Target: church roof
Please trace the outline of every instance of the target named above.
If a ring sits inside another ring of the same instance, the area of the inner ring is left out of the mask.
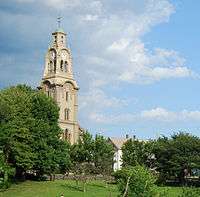
[[[109,138],[111,142],[118,150],[122,148],[123,144],[129,139],[126,138]]]

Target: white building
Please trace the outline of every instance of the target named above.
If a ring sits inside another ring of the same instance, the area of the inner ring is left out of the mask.
[[[113,170],[116,171],[120,169],[121,169],[122,165],[122,147],[124,143],[129,139],[127,138],[109,138],[110,143],[113,145],[115,152],[114,157],[114,161]]]

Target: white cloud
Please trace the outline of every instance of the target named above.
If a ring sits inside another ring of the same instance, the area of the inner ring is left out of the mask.
[[[88,14],[84,16],[83,16],[82,20],[85,21],[96,21],[98,19],[98,15],[94,15]]]
[[[108,47],[108,50],[115,51],[122,51],[128,47],[126,46],[128,46],[130,41],[125,39],[121,39],[121,40],[113,42],[111,46]]]
[[[95,32],[90,35],[91,51],[91,57],[86,56],[85,63],[88,67],[87,73],[93,87],[95,86],[102,87],[106,85],[120,84],[122,82],[145,84],[154,83],[163,79],[178,78],[192,77],[196,76],[195,72],[186,66],[186,60],[177,51],[158,48],[150,50],[148,49],[142,40],[142,36],[152,29],[152,27],[160,23],[167,22],[172,14],[175,10],[174,6],[167,0],[162,0],[158,1],[154,0],[146,0],[142,13],[137,13],[127,8],[127,10],[121,10],[118,12],[114,10],[109,13],[106,9],[105,3],[101,5],[101,11],[96,22]],[[101,60],[94,63],[94,59]],[[89,21],[90,17],[88,17]]]
[[[192,111],[184,110],[176,112],[177,111],[170,111],[166,109],[158,107],[150,110],[145,110],[138,113],[115,114],[110,115],[102,113],[96,112],[91,112],[89,115],[90,120],[95,122],[96,123],[100,124],[113,125],[119,125],[117,124],[123,125],[131,123],[139,122],[143,122],[143,124],[147,121],[148,121],[156,123],[168,123],[166,124],[173,123],[182,122],[187,122],[191,121],[196,122],[200,121],[200,111],[196,110],[197,111]]]
[[[171,112],[163,108],[154,108],[156,109],[146,110],[141,112],[140,114],[141,118],[146,119],[156,120],[163,121],[175,121],[173,120],[177,119],[177,114],[175,112]]]
[[[176,51],[163,49],[158,47],[154,49],[149,49],[141,38],[152,29],[152,27],[160,23],[168,22],[170,17],[175,11],[174,6],[167,0],[162,0],[158,1],[154,0],[147,0],[142,12],[138,13],[128,9],[117,12],[115,9],[107,11],[106,7],[108,3],[101,4],[101,12],[98,13],[98,18],[95,17],[95,22],[93,23],[94,32],[90,34],[88,43],[91,53],[84,56],[84,61],[87,66],[87,71],[85,73],[89,80],[88,85],[89,89],[87,93],[81,96],[81,102],[84,107],[84,111],[88,108],[87,112],[89,121],[104,124],[119,124],[128,123],[136,121],[145,121],[149,120],[165,122],[179,120],[178,116],[190,118],[187,112],[185,116],[182,112],[175,113],[162,108],[158,108],[147,111],[143,111],[139,113],[117,113],[116,111],[120,112],[119,106],[121,106],[125,109],[128,109],[122,100],[108,95],[104,92],[98,91],[108,87],[112,90],[114,86],[120,86],[121,82],[124,84],[129,83],[145,84],[154,83],[166,79],[177,78],[196,77],[195,72],[186,66],[186,60]],[[92,16],[88,16],[88,20],[92,20]],[[105,109],[109,109],[110,113],[105,112]],[[91,91],[94,87],[97,91]],[[113,107],[117,110],[112,110]],[[194,112],[190,112],[192,115]]]
[[[200,111],[196,110],[197,111],[192,111],[184,110],[181,112],[181,117],[182,115],[183,119],[189,119],[193,120],[200,121]]]
[[[119,108],[127,105],[128,103],[128,101],[124,99],[120,99],[115,97],[108,97],[102,90],[98,89],[91,89],[90,91],[85,94],[80,96],[80,108],[90,109],[89,110],[96,108],[94,109],[98,110],[96,109],[101,110],[109,108]]]
[[[157,68],[153,68],[150,73],[150,77],[156,80],[158,80],[166,78],[175,78],[188,77],[192,76],[192,71],[190,70],[186,67],[181,67],[169,68],[155,67]]]
[[[55,9],[60,9],[73,8],[81,5],[81,0],[44,0],[44,4]]]
[[[188,120],[195,121],[199,121],[200,119],[200,111],[196,110],[197,111],[189,111],[184,109],[184,110],[176,112],[170,111],[163,108],[155,108],[155,109],[143,111],[141,113],[141,117],[147,119],[162,121],[170,122],[181,121],[190,121]]]
[[[194,77],[195,73],[187,67],[185,65],[185,59],[179,55],[176,51],[170,50],[160,49],[156,49],[151,53],[147,50],[142,42],[138,40],[130,45],[126,40],[121,40],[116,43],[116,42],[111,45],[108,49],[122,58],[124,63],[125,64],[121,65],[121,60],[119,66],[116,62],[117,67],[116,65],[115,72],[117,76],[120,76],[116,79],[132,83],[152,83],[164,79],[175,78]]]
[[[101,113],[93,112],[89,114],[89,117],[90,121],[100,124],[113,125],[121,125],[135,121],[138,118],[133,114],[124,114],[110,115],[106,115]]]
[[[81,1],[83,0],[41,0],[43,1],[39,0],[14,0],[15,2],[20,3],[32,3],[42,5],[46,5],[44,6],[50,7],[56,10],[61,10],[70,8],[74,8],[81,5]]]

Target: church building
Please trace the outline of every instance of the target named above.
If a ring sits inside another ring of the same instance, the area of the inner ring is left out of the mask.
[[[50,47],[49,47],[45,57],[44,74],[41,83],[40,89],[45,92],[47,96],[51,97],[55,100],[58,105],[60,109],[59,114],[59,126],[63,131],[62,135],[62,139],[69,141],[72,145],[78,141],[81,131],[78,122],[77,118],[78,108],[78,104],[77,95],[79,88],[74,78],[73,73],[72,55],[67,43],[67,36],[63,29],[59,28],[52,34],[52,41]]]

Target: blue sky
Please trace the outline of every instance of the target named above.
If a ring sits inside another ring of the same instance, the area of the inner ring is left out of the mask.
[[[57,28],[56,19],[59,14],[63,15],[62,27],[67,32],[69,45],[73,54],[74,75],[80,87],[79,98],[79,121],[81,126],[94,133],[100,133],[106,136],[116,136],[135,135],[142,139],[153,138],[163,134],[168,135],[180,131],[187,131],[199,136],[200,118],[200,77],[199,55],[200,49],[200,15],[199,11],[200,1],[173,0],[84,0],[1,0],[0,5],[0,88],[21,83],[25,83],[35,87],[39,85],[42,76],[44,65],[44,57],[51,39],[51,33]]]

